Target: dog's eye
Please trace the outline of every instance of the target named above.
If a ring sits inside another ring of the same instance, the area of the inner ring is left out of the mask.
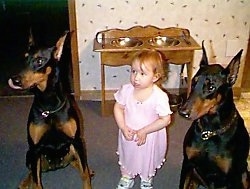
[[[38,57],[32,60],[32,64],[30,65],[32,65],[34,70],[38,70],[45,66],[48,61],[47,58],[43,57]]]
[[[40,65],[42,65],[43,61],[44,60],[40,59],[36,62]]]
[[[40,57],[36,59],[36,63],[40,66],[42,65],[46,62],[46,58]]]
[[[213,85],[209,85],[208,88],[208,90],[210,93],[214,91],[215,90],[215,86]]]

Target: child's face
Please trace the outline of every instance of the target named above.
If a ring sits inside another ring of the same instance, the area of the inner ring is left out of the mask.
[[[150,87],[154,84],[153,83],[157,81],[158,79],[154,73],[151,67],[147,67],[143,64],[141,65],[137,60],[135,63],[134,61],[131,67],[131,71],[130,80],[132,84],[135,88],[145,88]]]

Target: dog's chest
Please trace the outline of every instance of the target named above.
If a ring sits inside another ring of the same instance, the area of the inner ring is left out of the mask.
[[[217,141],[208,140],[208,141],[199,140],[197,141],[193,141],[190,146],[186,146],[185,149],[185,153],[186,153],[189,160],[199,167],[206,167],[206,172],[213,172],[219,170],[223,172],[223,173],[227,173],[231,167],[232,163],[232,155],[231,155],[229,150],[224,150],[226,149],[224,145],[225,144],[221,144]]]
[[[50,130],[48,130],[42,137],[39,143],[39,145],[43,150],[45,154],[54,154],[53,150],[57,152],[55,153],[59,156],[63,156],[69,151],[69,147],[70,145],[73,141],[73,139],[69,137],[61,131],[60,130],[52,129]]]
[[[55,129],[50,129],[52,130],[47,131],[41,139],[39,143],[39,145],[38,150],[40,147],[40,149],[43,171],[51,170],[55,170],[55,169],[67,166],[72,160],[72,156],[70,153],[70,147],[73,142],[73,139],[69,137],[62,132]]]

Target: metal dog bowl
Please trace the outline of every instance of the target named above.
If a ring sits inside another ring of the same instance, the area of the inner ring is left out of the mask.
[[[182,97],[178,95],[174,94],[172,94],[168,93],[170,108],[173,112],[176,112],[179,108],[181,105],[183,101]]]
[[[119,38],[111,41],[111,45],[118,47],[134,47],[139,46],[143,44],[143,42],[135,38],[123,37],[121,38]]]
[[[159,36],[154,38],[149,39],[148,43],[152,46],[162,47],[163,45],[164,47],[171,46],[175,46],[179,44],[180,42],[179,40],[174,38],[164,37]]]
[[[169,98],[170,109],[174,112],[176,112],[181,105],[182,105],[183,101],[183,99],[181,95],[173,94],[170,93],[164,88],[161,89],[166,93],[167,93],[167,94]]]

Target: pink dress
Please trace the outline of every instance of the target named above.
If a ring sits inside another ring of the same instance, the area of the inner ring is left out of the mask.
[[[122,134],[121,130],[119,130],[118,141],[118,149],[117,153],[119,156],[119,163],[122,169],[131,175],[130,176],[134,177],[139,174],[142,179],[146,179],[155,175],[156,169],[160,168],[165,160],[165,158],[167,147],[167,138],[166,127],[160,130],[147,135],[146,143],[141,146],[137,146],[137,143],[134,141],[127,141]],[[117,91],[114,95],[116,101],[120,104],[125,106],[125,121],[128,126],[133,129],[137,130],[151,123],[156,120],[160,116],[164,116],[172,114],[169,104],[169,99],[166,93],[161,90],[157,85],[154,85],[152,94],[149,98],[142,102],[138,102],[133,96],[133,92],[134,88],[131,84],[124,84],[121,89]]]

